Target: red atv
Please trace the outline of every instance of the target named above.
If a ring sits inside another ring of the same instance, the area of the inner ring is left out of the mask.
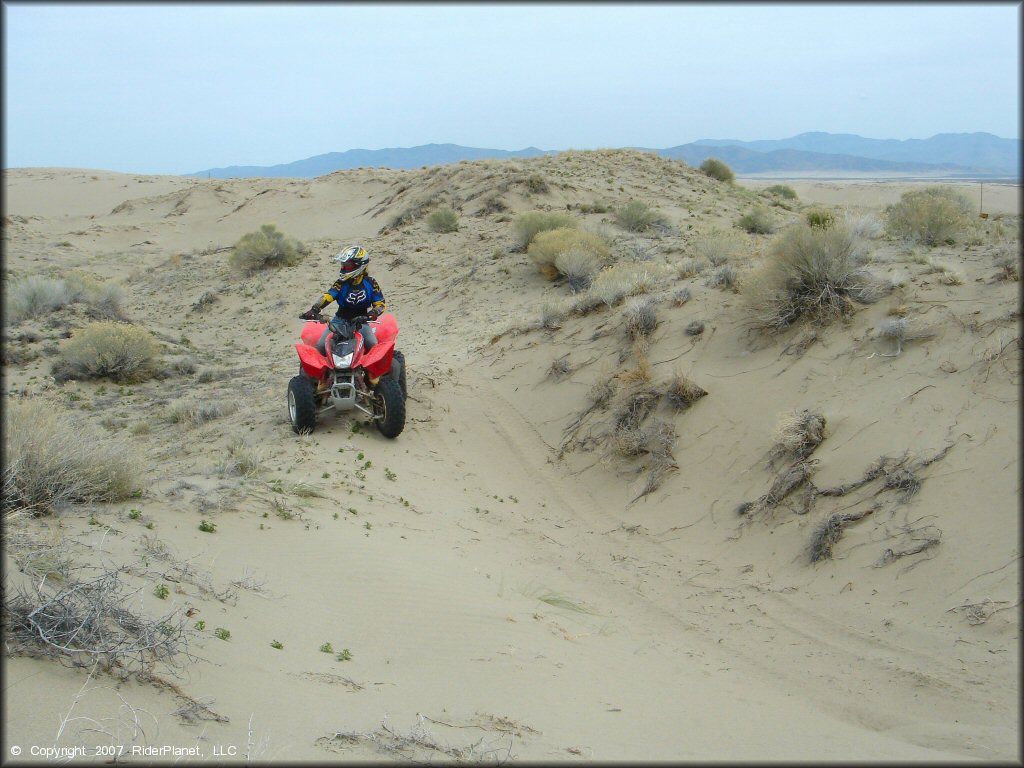
[[[403,354],[395,349],[398,326],[393,314],[385,313],[374,321],[364,316],[346,320],[335,315],[327,324],[321,315],[305,323],[301,333],[301,343],[295,344],[300,360],[300,373],[290,380],[288,387],[288,404],[290,420],[295,432],[301,434],[313,432],[318,415],[333,408],[338,412],[354,410],[362,412],[371,418],[385,437],[395,438],[403,431],[405,421],[406,378]],[[364,347],[362,335],[357,330],[365,322],[370,322],[378,342],[367,351]],[[322,354],[316,346],[328,324],[332,332],[325,340],[326,354]]]

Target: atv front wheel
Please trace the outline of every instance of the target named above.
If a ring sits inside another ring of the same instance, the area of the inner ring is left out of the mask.
[[[404,354],[400,351],[395,350],[393,354],[392,370],[391,373],[394,373],[397,366],[398,370],[398,379],[402,393],[403,399],[407,399],[407,383],[406,370]]]
[[[375,389],[376,396],[375,419],[379,431],[386,437],[395,438],[402,432],[405,422],[405,401],[400,384],[392,376],[388,375],[382,377]]]
[[[294,376],[289,382],[288,389],[288,405],[290,420],[294,431],[299,434],[307,434],[312,432],[315,427],[317,411],[313,382],[305,375]]]

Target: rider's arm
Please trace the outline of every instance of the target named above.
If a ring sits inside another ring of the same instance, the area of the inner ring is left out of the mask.
[[[342,281],[336,280],[332,286],[314,306],[318,311],[322,309],[332,302],[336,300],[342,287]]]
[[[370,298],[372,311],[378,316],[382,314],[386,311],[386,302],[379,285],[374,277],[368,277],[372,287]]]

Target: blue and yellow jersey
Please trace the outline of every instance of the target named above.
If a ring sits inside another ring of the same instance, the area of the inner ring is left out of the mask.
[[[338,303],[337,314],[346,319],[360,315],[366,315],[372,309],[382,314],[386,309],[386,303],[378,282],[371,276],[364,274],[361,280],[354,282],[348,281],[338,278],[323,296],[316,309],[321,310],[333,301]]]

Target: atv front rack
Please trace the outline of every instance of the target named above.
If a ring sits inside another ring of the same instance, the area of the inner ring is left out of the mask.
[[[320,409],[320,414],[332,409],[340,411],[358,410],[372,418],[380,418],[372,410],[359,402],[360,398],[370,399],[373,395],[360,388],[357,383],[355,374],[336,372],[333,385],[330,390],[327,404]]]

